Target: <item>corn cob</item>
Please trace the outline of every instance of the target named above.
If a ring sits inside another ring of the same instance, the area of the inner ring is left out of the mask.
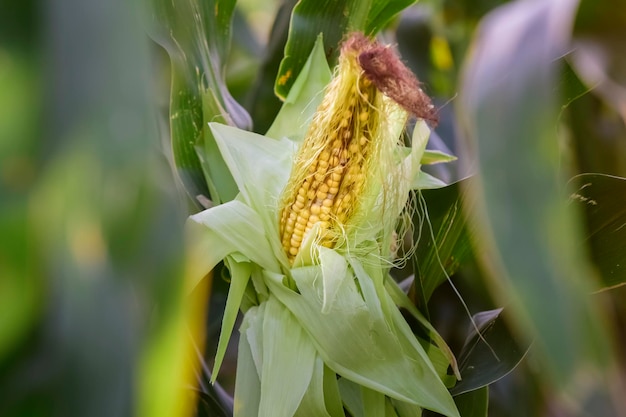
[[[340,229],[357,205],[359,192],[364,187],[367,176],[363,171],[365,163],[371,150],[372,132],[376,122],[372,116],[372,109],[378,92],[368,79],[360,75],[354,48],[347,44],[342,49],[338,75],[330,85],[309,129],[295,162],[290,181],[283,198],[280,223],[283,248],[292,263],[298,253],[307,233],[318,223],[320,228],[319,240],[322,245],[332,247],[337,239],[332,232]]]
[[[291,176],[282,198],[279,217],[282,246],[292,264],[311,230],[317,224],[319,228],[316,238],[319,244],[328,247],[334,247],[345,238],[353,216],[358,210],[365,190],[385,152],[384,125],[389,106],[403,107],[415,114],[415,97],[426,97],[425,108],[431,111],[430,101],[421,91],[415,78],[388,48],[371,41],[361,34],[353,34],[342,46],[336,75],[326,91],[324,98],[313,119],[294,163]]]

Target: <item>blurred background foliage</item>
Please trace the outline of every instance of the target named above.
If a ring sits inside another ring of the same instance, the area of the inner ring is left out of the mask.
[[[460,156],[456,163],[433,167],[431,173],[453,185],[416,194],[415,239],[420,245],[408,266],[392,273],[456,352],[464,379],[452,391],[463,416],[625,416],[626,342],[626,106],[626,3],[606,0],[556,1],[445,0],[340,2],[350,13],[338,15],[336,9],[304,0],[193,0],[129,2],[84,0],[21,1],[0,0],[0,377],[0,416],[150,416],[231,416],[235,355],[231,352],[215,387],[208,383],[228,282],[228,271],[219,269],[190,295],[185,286],[182,228],[186,216],[202,207],[200,194],[216,203],[233,198],[232,184],[219,160],[199,161],[195,148],[214,146],[204,122],[217,120],[264,133],[273,121],[289,84],[277,82],[295,77],[318,32],[323,31],[327,57],[332,64],[343,32],[354,28],[377,34],[396,47],[438,105],[442,120],[429,146]]]

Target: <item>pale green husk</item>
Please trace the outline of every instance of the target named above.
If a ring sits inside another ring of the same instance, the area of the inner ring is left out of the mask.
[[[363,237],[354,253],[318,247],[313,239],[303,246],[310,248],[291,267],[279,240],[277,207],[281,193],[287,182],[301,129],[287,123],[299,113],[296,124],[308,120],[312,98],[301,89],[321,91],[328,70],[325,60],[319,56],[321,45],[319,41],[301,81],[297,83],[271,130],[269,137],[214,123],[208,126],[239,189],[237,199],[191,216],[188,223],[190,265],[199,281],[222,259],[231,273],[231,285],[225,310],[213,377],[217,376],[239,309],[245,312],[240,334],[235,400],[235,416],[344,416],[344,406],[356,416],[418,416],[423,407],[451,417],[459,416],[453,401],[442,380],[448,363],[455,361],[445,343],[389,277],[385,257],[375,233]],[[412,149],[397,148],[398,163],[390,168],[390,178],[405,178],[397,189],[406,191],[422,182],[437,185],[419,171],[429,133],[427,126],[420,120],[414,129]],[[397,305],[407,307],[426,328],[439,347],[417,339],[399,311]],[[447,160],[449,156],[428,153],[429,163]],[[392,216],[398,216],[405,204],[399,204]]]

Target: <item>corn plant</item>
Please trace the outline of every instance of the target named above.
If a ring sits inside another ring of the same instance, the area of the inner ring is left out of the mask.
[[[614,2],[583,0],[452,1],[374,0],[151,0],[136,3],[63,0],[48,3],[14,2],[0,16],[0,416],[329,416],[333,417],[625,415],[624,296],[626,239],[626,162],[623,60],[624,7]]]

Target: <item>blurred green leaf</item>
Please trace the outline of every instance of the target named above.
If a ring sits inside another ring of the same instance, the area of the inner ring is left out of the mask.
[[[558,176],[559,163],[558,144],[555,135],[558,116],[554,86],[559,73],[557,63],[567,48],[577,2],[569,0],[558,2],[515,2],[500,7],[483,20],[481,30],[465,68],[460,104],[461,118],[474,141],[470,146],[476,150],[480,174],[479,181],[473,189],[478,196],[474,217],[481,232],[482,251],[481,258],[486,271],[492,276],[492,291],[504,302],[510,303],[517,325],[527,336],[536,335],[536,345],[544,366],[555,382],[565,385],[582,364],[601,366],[611,361],[603,325],[605,319],[598,306],[589,296],[591,271],[580,246],[575,214],[563,201]]]
[[[584,210],[587,225],[585,239],[589,244],[593,259],[600,272],[602,280],[599,289],[611,288],[626,283],[626,179],[607,175],[595,174],[583,174],[575,177],[572,181],[575,188],[570,196],[570,201]]]
[[[338,47],[345,33],[352,31],[361,31],[371,35],[377,33],[391,18],[416,0],[300,0],[293,10],[288,40],[285,49],[285,55],[280,65],[275,85],[275,92],[281,99],[285,99],[310,54],[317,36],[323,32],[326,55],[332,68],[338,55]]]
[[[485,387],[503,377],[513,370],[523,358],[530,347],[529,343],[523,344],[517,342],[516,338],[509,330],[502,315],[502,309],[486,311],[475,314],[472,319],[480,333],[480,337],[472,325],[458,359],[462,379],[450,390],[453,395],[459,395]]]
[[[575,62],[590,60],[595,61],[591,52],[595,49],[592,43],[583,44],[576,40],[576,58],[570,57],[562,78],[563,96],[563,120],[567,121],[567,126],[571,136],[569,140],[571,152],[564,155],[564,168],[571,166],[568,172],[577,173],[597,173],[621,176],[626,176],[626,124],[618,106],[626,109],[626,105],[611,102],[605,96],[605,92],[595,86],[603,83],[588,77],[581,80],[581,66]],[[620,87],[612,83],[607,88],[614,91],[613,96],[618,100]],[[586,64],[587,70],[592,65]]]
[[[418,200],[417,209],[413,217],[413,223],[415,227],[413,238],[417,246],[413,259],[415,274],[415,279],[412,290],[418,292],[411,295],[420,307],[425,306],[433,291],[451,275],[455,273],[459,266],[471,256],[471,234],[463,212],[463,205],[469,206],[472,195],[463,191],[462,184],[471,181],[466,179],[439,189],[423,190],[417,196]]]
[[[571,51],[567,60],[580,82],[568,83],[566,91],[571,102],[567,106],[578,173],[594,172],[626,177],[626,55],[622,53],[626,45],[626,3],[603,0],[581,0],[575,24]]]
[[[13,293],[25,312],[35,300],[39,319],[35,325],[15,317],[15,323],[23,327],[18,353],[0,364],[0,415],[7,416],[41,415],[58,416],[133,416],[144,394],[142,361],[147,350],[159,344],[181,373],[191,366],[167,352],[171,323],[186,335],[186,323],[169,320],[184,311],[176,298],[182,286],[182,226],[184,217],[166,160],[156,150],[158,144],[147,87],[150,71],[147,45],[137,10],[124,1],[71,0],[35,6],[31,11],[43,28],[41,44],[24,54],[33,60],[20,72],[33,83],[31,92],[13,81],[13,90],[28,94],[12,104],[20,114],[15,118],[13,135],[1,138],[2,146],[9,145],[12,162],[2,158],[0,226],[10,220],[12,224],[0,238],[0,257],[10,256],[9,263],[0,258],[0,282],[6,278],[6,270],[22,283],[15,288],[0,283],[2,298]],[[145,395],[155,407],[180,400],[178,387],[184,383],[177,373],[157,374],[149,382],[168,386],[162,396]],[[0,46],[0,68],[5,68],[4,46]],[[9,202],[12,217],[5,217],[5,201]],[[9,193],[5,194],[5,174],[9,174]],[[7,243],[13,247],[9,253],[2,250]],[[161,413],[173,415],[166,405]],[[6,89],[0,89],[2,103]]]
[[[232,16],[235,4],[235,0],[184,0],[173,2],[165,0],[149,0],[151,7],[151,16],[149,28],[151,37],[168,51],[172,64],[172,78],[170,114],[171,137],[174,160],[180,177],[189,195],[193,198],[200,194],[207,195],[207,186],[213,200],[217,203],[231,200],[237,192],[234,182],[220,157],[207,123],[215,121],[249,129],[251,125],[249,115],[232,97],[226,87],[223,71],[230,40]],[[207,158],[201,161],[196,153],[197,146],[206,150]]]
[[[11,352],[16,350],[35,324],[43,307],[43,282],[38,270],[40,266],[34,255],[35,247],[30,240],[33,231],[28,221],[27,207],[29,190],[36,178],[37,171],[36,150],[36,139],[40,134],[38,124],[41,113],[41,106],[38,102],[40,87],[40,74],[34,69],[38,62],[26,53],[20,53],[4,47],[0,44],[0,228],[2,232],[0,238],[0,304],[4,312],[0,316],[0,367]]]

